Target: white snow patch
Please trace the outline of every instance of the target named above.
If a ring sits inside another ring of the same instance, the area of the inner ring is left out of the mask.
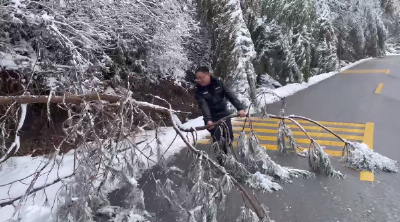
[[[54,77],[48,77],[46,78],[47,82],[47,86],[50,88],[53,88],[57,86],[57,82],[58,83],[60,82]]]
[[[115,91],[112,87],[108,86],[104,92],[104,94],[112,95],[116,95]]]
[[[53,16],[49,16],[46,11],[42,16],[42,19],[46,22],[50,22],[55,19],[54,18]]]
[[[249,186],[255,189],[269,192],[280,190],[282,190],[282,188],[279,184],[272,181],[273,180],[270,176],[263,174],[258,171],[250,177],[247,182]]]
[[[288,97],[317,83],[339,73],[339,72],[329,72],[311,77],[308,82],[288,84],[282,87],[276,89],[272,89],[264,87],[258,89],[257,96],[257,100],[260,107],[263,107],[268,104],[273,103],[280,100],[279,97]],[[341,68],[340,71],[341,72],[345,70],[349,69],[365,61],[373,59],[374,58],[367,58],[358,61],[346,66]],[[254,112],[253,108],[250,112]]]
[[[169,166],[169,170],[168,168],[169,172],[174,172],[181,173],[185,172],[183,170],[175,166],[171,166],[170,168]]]
[[[21,196],[25,194],[32,180],[35,176],[35,172],[42,168],[48,161],[51,161],[44,169],[32,187],[37,188],[53,182],[59,178],[65,177],[71,175],[73,171],[73,160],[74,158],[73,151],[72,151],[64,155],[64,158],[57,156],[55,161],[42,157],[31,157],[27,156],[21,157],[13,157],[1,164],[0,173],[1,182],[0,185],[0,204]],[[26,204],[19,207],[21,219],[21,221],[40,222],[44,222],[51,221],[51,208],[56,201],[56,195],[62,184],[59,182],[49,186],[43,190],[36,192],[35,196],[30,195],[27,199]],[[0,208],[0,221],[5,221],[13,218],[17,218],[18,214],[13,215],[16,209],[11,205],[7,205],[7,206]],[[17,206],[20,201],[16,201],[13,203]],[[20,182],[9,184],[9,183],[20,180]],[[45,204],[47,198],[47,204]]]
[[[11,54],[0,52],[0,66],[2,67],[15,68],[19,67],[15,64],[13,56]]]
[[[32,66],[32,64],[33,60],[28,57],[19,55],[17,54],[12,54],[8,53],[0,52],[0,67],[3,67],[9,69],[15,69]]]

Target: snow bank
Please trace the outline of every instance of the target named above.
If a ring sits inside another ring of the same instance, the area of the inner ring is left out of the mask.
[[[311,77],[308,82],[288,84],[282,87],[276,89],[260,88],[258,92],[258,104],[262,107],[268,104],[270,104],[280,100],[279,97],[287,97],[292,95],[299,91],[306,89],[306,88],[330,77],[338,73],[340,72],[338,72],[330,72]],[[341,68],[340,71],[341,72],[345,70],[349,69],[365,61],[373,59],[374,58],[366,58],[350,64],[346,66]],[[262,94],[264,93],[268,93],[268,92],[273,94]],[[277,95],[272,95],[275,94]]]
[[[400,54],[394,53],[386,52],[386,56],[400,56]]]
[[[49,159],[42,157],[15,157],[11,158],[4,163],[0,165],[0,204],[7,201],[23,195],[26,191],[30,183],[34,177],[34,173],[45,165]],[[62,185],[61,182],[59,182],[49,186],[42,191],[37,192],[35,196],[29,196],[24,206],[21,206],[19,213],[21,217],[21,221],[38,222],[47,222],[54,221],[50,218],[56,211],[57,207],[56,202],[56,198],[58,191]],[[65,155],[63,161],[59,155],[55,161],[50,163],[44,170],[34,185],[35,188],[51,183],[57,179],[71,175],[73,171],[74,155],[74,151],[71,151]],[[164,127],[159,129],[157,133],[160,139],[162,146],[162,152],[166,158],[180,151],[185,145],[183,141],[178,136],[172,144],[176,134],[172,127]],[[144,132],[138,135],[135,141],[137,142],[148,139],[150,143],[143,143],[139,145],[139,149],[144,149],[143,153],[155,161],[157,160],[157,155],[150,156],[151,153],[156,153],[157,142],[155,139],[156,132],[154,130]],[[15,209],[12,205],[8,205],[0,209],[0,222],[4,222],[12,218],[18,218],[18,213],[14,215]],[[186,127],[195,127],[205,125],[201,116],[182,125]],[[198,133],[198,140],[208,135],[208,131],[204,130]],[[149,160],[145,167],[150,167],[155,164]],[[21,182],[14,183],[11,185],[7,184],[21,179]],[[141,155],[143,161],[147,162],[146,157]],[[167,152],[164,151],[170,146]],[[17,205],[18,201],[13,203]],[[190,142],[193,139],[189,138]]]

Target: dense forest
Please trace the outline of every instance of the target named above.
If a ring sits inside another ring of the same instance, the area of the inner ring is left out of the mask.
[[[289,83],[306,81],[312,76],[336,70],[343,64],[371,56],[376,57],[385,56],[387,39],[398,35],[398,1],[394,0],[284,0],[224,0],[220,1],[206,0],[193,1],[187,0],[137,1],[13,1],[3,1],[1,8],[2,12],[0,39],[1,66],[6,69],[16,69],[24,76],[19,78],[29,78],[34,81],[29,90],[39,89],[45,91],[56,85],[58,90],[74,93],[83,93],[87,90],[114,92],[118,85],[125,87],[127,82],[134,91],[139,92],[144,88],[155,85],[167,80],[176,87],[191,88],[194,68],[200,65],[209,65],[216,75],[220,76],[234,86],[237,93],[244,96],[240,99],[249,102],[251,88],[261,85],[267,86],[282,85]],[[75,87],[71,82],[80,82],[79,87]]]

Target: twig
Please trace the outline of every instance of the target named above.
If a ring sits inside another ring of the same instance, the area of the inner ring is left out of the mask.
[[[0,208],[9,205],[14,204],[12,203],[22,198],[26,195],[30,195],[31,194],[47,187],[55,184],[63,180],[64,179],[70,178],[70,177],[74,176],[74,173],[71,174],[65,177],[61,178],[59,178],[55,180],[51,183],[47,184],[44,185],[33,189],[26,194],[20,195],[22,196],[17,197],[5,202],[1,202],[0,204]]]
[[[349,143],[344,139],[342,138],[338,135],[332,131],[328,128],[319,123],[318,122],[308,118],[300,116],[291,115],[288,117],[295,119],[300,119],[308,121],[314,124],[319,126],[327,131],[332,134],[340,140],[345,143]]]

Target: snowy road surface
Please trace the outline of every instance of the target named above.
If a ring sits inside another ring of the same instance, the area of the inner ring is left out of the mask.
[[[349,71],[335,75],[286,99],[286,114],[294,114],[308,117],[318,121],[328,122],[326,126],[333,127],[340,134],[348,137],[355,141],[363,141],[376,151],[395,160],[400,160],[400,145],[399,141],[400,123],[398,116],[400,112],[400,56],[389,56],[384,58],[367,61],[354,67]],[[364,221],[379,222],[400,221],[400,175],[395,173],[364,174],[341,166],[337,157],[331,157],[334,167],[348,176],[345,180],[333,179],[323,175],[318,175],[316,180],[294,179],[292,184],[282,184],[283,190],[271,193],[255,193],[259,200],[269,207],[271,219],[277,221],[304,222],[325,221],[323,222]],[[165,221],[174,221],[170,216],[170,211],[161,209],[154,198],[154,184],[150,179],[144,186],[146,201],[146,208],[151,212],[156,212]],[[219,221],[236,221],[243,198],[236,192],[232,192],[227,201],[228,205],[223,216]],[[271,157],[279,164],[301,169],[309,169],[307,161],[296,156],[280,156],[277,151],[267,150]],[[275,144],[272,137],[277,135],[272,131],[274,127],[273,123],[264,122],[257,125],[264,144]],[[185,157],[184,149],[171,164],[184,170],[188,169],[191,160]],[[315,138],[334,154],[341,150],[336,141],[330,138]],[[280,102],[268,105],[269,113],[278,114]],[[154,168],[155,177],[161,179],[164,175],[158,175]],[[198,149],[209,149],[204,145],[199,145]],[[138,183],[143,184],[145,180],[143,179]],[[315,133],[316,137],[322,134]],[[299,139],[303,137],[294,135]],[[308,129],[312,132],[313,128]]]

